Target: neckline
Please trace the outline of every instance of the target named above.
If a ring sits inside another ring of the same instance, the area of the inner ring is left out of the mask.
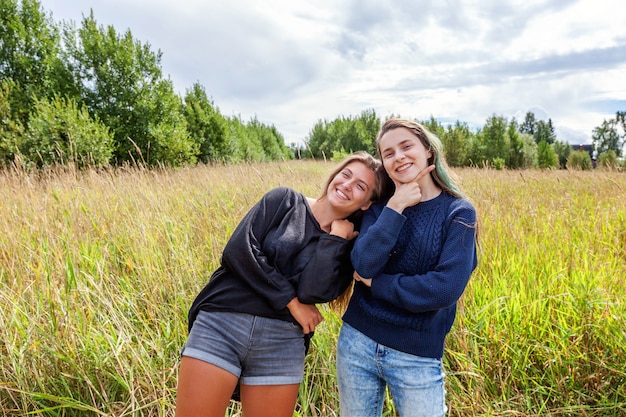
[[[313,221],[318,230],[324,233],[330,234],[328,233],[330,232],[325,231],[318,220],[315,216],[311,205],[312,203],[317,201],[317,199],[312,198],[305,195],[301,193],[302,196],[304,201],[307,213],[307,214]]]

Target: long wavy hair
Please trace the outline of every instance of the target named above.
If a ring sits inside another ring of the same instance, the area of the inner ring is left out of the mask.
[[[444,156],[442,143],[438,137],[424,126],[418,122],[406,119],[392,118],[385,121],[378,132],[376,139],[377,150],[380,158],[382,158],[380,146],[380,141],[384,134],[392,130],[399,128],[405,128],[414,133],[426,149],[431,152],[431,156],[428,160],[428,164],[434,164],[435,168],[430,174],[434,182],[445,192],[460,198],[466,198],[452,177]],[[383,194],[385,198],[390,198],[395,190],[393,182],[386,173],[385,178]],[[380,167],[384,172],[384,167]]]
[[[372,194],[370,200],[373,202],[379,201],[383,195],[383,185],[385,180],[386,174],[382,168],[382,164],[380,160],[371,155],[367,152],[363,151],[358,151],[350,155],[339,164],[329,175],[327,180],[324,184],[318,201],[326,197],[328,188],[333,179],[348,165],[354,162],[361,162],[375,174],[375,184],[372,190]],[[352,280],[350,286],[336,299],[329,303],[330,308],[338,314],[342,313],[346,309],[353,290],[354,280]],[[360,209],[350,215],[347,219],[353,223],[356,231],[360,228],[361,218],[363,213]]]
[[[361,162],[375,174],[375,182],[370,200],[373,202],[379,201],[382,197],[383,193],[383,184],[386,175],[381,171],[382,165],[381,161],[365,151],[359,151],[351,154],[342,161],[329,175],[322,187],[321,194],[317,200],[320,200],[326,197],[329,185],[336,176],[351,163],[356,162]],[[352,221],[360,219],[363,211],[358,210],[347,218]]]
[[[376,139],[377,151],[382,160],[380,145],[380,141],[383,135],[388,132],[397,128],[406,128],[415,134],[426,149],[431,152],[431,156],[428,160],[428,164],[435,164],[435,169],[430,174],[434,182],[445,192],[459,198],[468,199],[459,187],[453,178],[454,174],[450,170],[446,162],[443,152],[443,145],[440,139],[433,133],[420,123],[411,120],[398,118],[392,118],[385,121],[378,132]],[[384,171],[383,197],[382,198],[384,202],[391,197],[395,190],[395,185],[381,164],[381,170]],[[480,248],[479,229],[480,218],[477,213],[477,221],[473,224],[466,225],[475,229],[475,241],[477,248]]]

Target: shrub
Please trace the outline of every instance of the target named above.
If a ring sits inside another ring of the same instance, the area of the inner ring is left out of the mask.
[[[36,100],[34,114],[32,114],[27,132],[19,146],[21,152],[27,165],[43,166],[73,163],[79,168],[88,167],[99,167],[108,165],[113,152],[113,138],[107,127],[97,119],[92,119],[85,107],[79,108],[75,100],[56,97],[52,101],[44,100]]]
[[[599,155],[598,162],[598,166],[609,169],[614,169],[619,167],[619,164],[616,152],[613,150],[609,150],[604,152]]]
[[[582,151],[576,151],[571,153],[567,160],[566,166],[568,169],[579,170],[592,170],[592,164],[590,156],[588,152]]]

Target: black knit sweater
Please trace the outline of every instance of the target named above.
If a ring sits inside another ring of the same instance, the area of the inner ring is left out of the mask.
[[[190,330],[199,311],[225,311],[245,313],[297,323],[285,306],[295,297],[307,304],[327,302],[336,298],[350,285],[353,270],[349,258],[352,245],[350,241],[324,232],[315,218],[305,196],[289,188],[279,187],[268,192],[252,208],[241,221],[223,250],[221,265],[213,274],[208,283],[194,300],[188,316]]]

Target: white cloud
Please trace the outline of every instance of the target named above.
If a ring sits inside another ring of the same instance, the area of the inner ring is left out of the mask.
[[[449,121],[459,120],[479,127],[492,113],[510,118],[534,108],[543,108],[555,126],[560,140],[589,142],[592,129],[626,106],[626,36],[623,32],[623,18],[618,0],[449,0],[335,1],[239,0],[228,2],[193,0],[166,1],[129,0],[41,0],[44,9],[53,13],[55,20],[80,20],[92,7],[97,23],[114,26],[119,32],[130,29],[135,38],[163,52],[163,69],[181,93],[198,81],[225,115],[238,114],[245,120],[255,115],[263,122],[274,124],[289,142],[303,140],[317,121],[374,109],[380,117],[395,114],[422,119],[431,117]]]

